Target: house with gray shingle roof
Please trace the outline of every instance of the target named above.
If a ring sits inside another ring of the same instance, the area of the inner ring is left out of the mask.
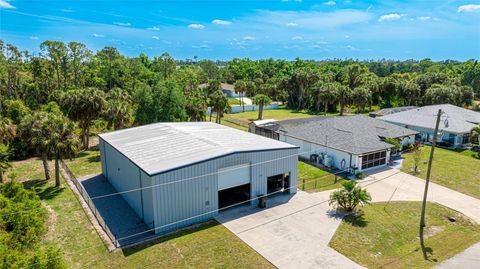
[[[415,142],[416,131],[407,129],[384,121],[361,115],[351,116],[326,116],[278,121],[267,121],[262,124],[256,124],[255,128],[251,128],[252,132],[295,145],[300,147],[300,157],[319,163],[329,168],[357,172],[375,167],[388,165],[391,153],[395,150],[393,145],[385,142],[384,139],[389,138],[398,139],[402,145],[411,144]]]
[[[459,148],[468,145],[470,141],[470,133],[472,128],[480,123],[480,113],[449,104],[442,104],[438,105],[434,105],[421,107],[414,109],[380,117],[378,119],[419,132],[416,139],[426,142],[432,142],[438,109],[441,109],[444,113],[441,118],[441,122],[439,127],[441,135],[439,137],[438,141],[455,148]]]

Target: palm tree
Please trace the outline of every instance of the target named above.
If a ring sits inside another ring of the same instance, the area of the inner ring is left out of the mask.
[[[351,98],[352,94],[352,90],[348,87],[344,85],[339,85],[338,88],[338,100],[340,104],[340,116],[343,116],[344,112],[345,106],[349,101]]]
[[[252,100],[254,104],[259,106],[258,114],[258,118],[260,121],[263,117],[263,110],[265,105],[269,105],[272,101],[269,97],[263,94],[256,94],[258,95],[254,96]]]
[[[88,149],[89,143],[90,128],[92,121],[101,116],[106,105],[105,96],[104,92],[95,88],[82,88],[80,89],[73,89],[63,93],[60,98],[60,103],[67,116],[74,121],[78,121],[82,131],[81,135],[83,147],[84,149]]]
[[[338,91],[339,83],[322,83],[315,87],[320,87],[318,88],[317,97],[317,103],[323,103],[324,105],[324,111],[326,115],[328,108],[328,104],[332,104],[333,103],[337,100],[338,96]]]
[[[60,173],[59,162],[67,158],[74,158],[79,149],[80,145],[78,138],[74,132],[75,128],[74,123],[64,116],[60,114],[51,114],[48,120],[48,125],[51,131],[51,135],[47,139],[46,144],[50,154],[55,160],[55,186],[58,187],[60,186]]]
[[[48,119],[51,112],[36,112],[31,115],[27,115],[18,128],[18,136],[22,139],[20,139],[26,148],[36,151],[37,155],[41,158],[44,170],[45,180],[50,180],[50,170],[48,162],[48,149],[46,143],[46,139],[50,136],[51,132],[48,126]]]
[[[125,91],[119,88],[114,88],[107,94],[106,98],[107,102],[105,111],[103,112],[103,116],[107,122],[107,129],[113,128],[116,130],[123,128],[129,125],[132,119],[132,113],[131,98],[129,94]]]
[[[367,204],[371,201],[371,197],[367,190],[361,188],[357,186],[357,182],[353,181],[346,181],[342,183],[342,189],[335,191],[330,195],[329,204],[335,206],[337,209],[340,208],[350,212],[354,210],[358,204],[362,205]]]
[[[480,125],[476,126],[471,129],[471,138],[472,144],[476,137],[477,141],[477,142],[480,146]]]
[[[211,120],[211,116],[214,110],[216,113],[216,120],[215,122],[220,124],[221,122],[221,118],[225,110],[229,109],[228,99],[226,97],[223,93],[222,91],[217,91],[209,95],[209,104],[211,108],[210,120]]]
[[[361,86],[356,88],[355,88],[353,92],[352,97],[357,106],[358,110],[359,113],[363,113],[365,109],[366,104],[367,104],[371,97],[371,92],[367,87]]]
[[[0,144],[8,145],[15,137],[16,135],[16,127],[12,122],[11,120],[5,117],[0,117]]]
[[[241,80],[237,80],[236,82],[235,80],[234,86],[235,92],[239,93],[240,97],[240,101],[242,106],[242,111],[245,112],[243,98],[244,93],[245,95],[247,85],[245,81]]]

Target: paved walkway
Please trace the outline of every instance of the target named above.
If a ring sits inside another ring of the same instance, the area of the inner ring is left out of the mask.
[[[479,268],[480,260],[480,243],[477,243],[463,252],[453,257],[436,267],[436,269],[466,269]]]

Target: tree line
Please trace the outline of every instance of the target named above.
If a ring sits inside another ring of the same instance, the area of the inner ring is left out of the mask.
[[[293,61],[269,59],[255,60],[235,58],[230,61],[177,61],[167,53],[152,58],[143,53],[136,57],[126,57],[113,47],[106,47],[93,53],[85,44],[77,42],[44,41],[40,46],[40,52],[36,54],[21,50],[0,40],[0,137],[0,174],[8,168],[8,159],[35,156],[42,158],[46,179],[51,178],[47,160],[55,160],[55,174],[58,182],[58,162],[66,158],[72,158],[79,150],[88,148],[90,137],[93,133],[162,121],[213,121],[220,122],[223,115],[229,108],[229,102],[221,90],[221,83],[231,83],[242,98],[251,97],[261,108],[272,101],[278,101],[295,110],[308,110],[316,113],[337,112],[342,115],[346,112],[360,113],[371,110],[373,106],[384,107],[448,103],[464,106],[471,105],[476,96],[480,96],[480,66],[476,60],[435,62],[428,59],[417,61],[366,61],[344,60],[309,61],[298,59]],[[208,107],[215,113],[207,114]]]

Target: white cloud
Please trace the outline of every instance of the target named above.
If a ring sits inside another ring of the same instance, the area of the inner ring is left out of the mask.
[[[214,24],[219,25],[230,25],[233,24],[229,21],[217,19],[215,19],[211,22]]]
[[[320,28],[335,28],[358,23],[367,22],[373,16],[367,12],[356,10],[344,10],[342,9],[329,12],[313,11],[267,11],[263,10],[259,11],[253,16],[247,18],[245,23],[251,24],[281,26],[297,26],[306,29],[318,30]]]
[[[161,39],[157,36],[153,36],[150,38],[157,40]]]
[[[480,4],[469,4],[467,5],[463,5],[458,7],[458,12],[471,13],[476,12],[480,12]]]
[[[30,36],[29,39],[33,40],[37,40],[40,39],[36,36]]]
[[[199,49],[204,49],[209,48],[207,47],[209,46],[204,44],[199,46],[197,45],[192,45],[192,48]]]
[[[293,39],[291,40],[301,40],[304,38],[300,36],[295,36],[291,38]]]
[[[120,26],[131,26],[131,23],[129,22],[123,23],[125,22],[113,22],[113,24]]]
[[[193,29],[204,29],[205,27],[204,25],[200,24],[192,24],[188,25],[188,28]]]
[[[72,9],[60,9],[61,12],[70,13],[74,12],[73,11]]]
[[[421,16],[416,18],[419,20],[424,21],[430,20],[432,18],[429,16]]]
[[[349,35],[345,35],[344,38],[349,39],[351,37]]]
[[[379,18],[379,22],[388,21],[392,21],[397,20],[401,18],[401,15],[396,13],[394,13],[390,14],[383,15]]]
[[[94,33],[92,36],[98,38],[102,38],[106,36],[102,34],[101,34]]]
[[[331,6],[336,5],[336,2],[334,1],[328,1],[323,4]]]
[[[255,37],[250,36],[246,36],[242,38],[244,39],[242,40],[251,41],[255,40]]]
[[[155,26],[153,27],[146,28],[147,30],[158,31],[160,30],[160,28]]]
[[[343,47],[352,51],[359,51],[359,49],[350,45],[348,45],[346,46]]]
[[[0,1],[0,8],[10,9],[14,9],[16,8],[7,1],[1,0]]]

